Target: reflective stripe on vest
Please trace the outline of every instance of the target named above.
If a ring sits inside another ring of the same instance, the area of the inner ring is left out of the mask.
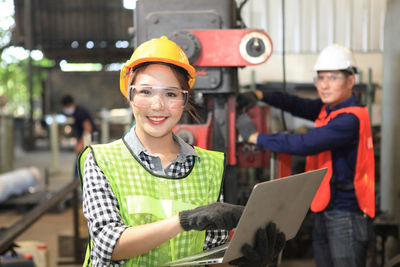
[[[121,139],[109,144],[92,146],[92,150],[97,163],[107,178],[118,201],[121,217],[124,224],[132,226],[147,224],[176,215],[179,211],[209,204],[217,201],[220,193],[224,166],[224,153],[209,151],[195,147],[201,159],[200,163],[196,160],[195,165],[189,175],[183,178],[170,179],[151,174],[135,159]],[[140,256],[127,260],[123,266],[157,266],[168,261],[202,251],[205,239],[205,231],[190,231],[181,233],[171,240]]]
[[[332,112],[328,115],[325,109],[327,105],[324,105],[315,123],[315,127],[320,127],[325,125],[331,120],[340,114],[347,113],[354,114],[359,120],[359,140],[357,152],[357,157],[355,169],[354,186],[358,204],[361,210],[371,218],[375,217],[375,176],[374,155],[372,138],[368,112],[367,107],[349,107],[340,109]],[[307,157],[306,164],[306,171],[327,167],[328,170],[311,204],[311,210],[314,212],[319,212],[324,210],[329,203],[331,195],[330,188],[330,181],[332,177],[332,166],[331,151],[325,151],[318,154]]]

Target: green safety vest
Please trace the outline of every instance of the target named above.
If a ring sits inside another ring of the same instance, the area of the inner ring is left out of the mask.
[[[96,162],[107,178],[114,194],[118,201],[121,217],[125,225],[134,226],[146,224],[161,220],[177,214],[181,211],[216,202],[219,198],[224,168],[224,154],[220,152],[210,151],[194,147],[201,159],[201,164],[197,159],[191,172],[186,177],[173,179],[150,173],[135,159],[130,151],[120,138],[112,143],[87,147],[81,154],[78,161],[80,173],[82,174],[85,158],[90,148],[93,152]],[[148,252],[134,258],[128,259],[123,266],[157,266],[172,260],[181,258],[202,251],[205,239],[205,231],[184,231],[171,240]],[[90,241],[83,266],[90,266],[90,252],[92,245]]]

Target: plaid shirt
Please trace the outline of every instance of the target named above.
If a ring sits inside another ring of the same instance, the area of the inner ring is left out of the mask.
[[[88,223],[91,238],[94,245],[91,254],[91,262],[93,267],[100,266],[118,266],[124,263],[124,261],[111,261],[111,256],[114,248],[121,234],[128,226],[124,225],[121,218],[118,202],[105,175],[97,165],[91,151],[85,158],[84,170],[83,205],[83,211]],[[178,142],[180,146],[180,152],[176,159],[169,164],[165,169],[162,167],[160,158],[152,155],[145,149],[138,139],[133,128],[123,138],[124,142],[132,152],[135,157],[140,160],[144,167],[152,173],[161,174],[166,176],[178,178],[185,175],[192,167],[198,154],[191,146],[187,144],[180,138],[174,135],[174,140]],[[226,243],[228,236],[228,232],[224,230],[215,230],[213,231],[206,231],[206,237],[203,249],[205,250]],[[222,193],[219,201],[223,201]]]

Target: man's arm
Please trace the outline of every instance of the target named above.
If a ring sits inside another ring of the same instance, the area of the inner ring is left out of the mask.
[[[314,121],[318,116],[320,112],[323,105],[322,101],[319,98],[317,99],[304,98],[289,94],[280,92],[263,92],[262,101],[271,105],[277,108],[281,109],[290,113],[295,116]]]
[[[327,125],[310,129],[306,134],[287,134],[283,133],[269,134],[261,134],[257,132],[253,121],[245,114],[240,115],[236,122],[237,129],[246,142],[256,144],[265,149],[276,152],[300,155],[311,155],[328,150],[335,149],[357,143],[358,142],[359,122],[358,118],[353,114],[347,113],[343,113],[331,120]]]
[[[289,94],[280,92],[266,92],[259,90],[243,93],[238,95],[237,100],[238,112],[240,113],[249,109],[257,104],[257,101],[262,101],[270,105],[288,112],[295,116],[314,121],[317,117],[323,105],[322,101],[319,99],[314,99],[304,98]]]
[[[282,133],[270,134],[257,134],[249,138],[252,142],[257,144],[266,149],[277,152],[300,155],[313,155],[327,150],[336,149],[353,144],[358,141],[359,131],[359,119],[353,114],[346,113],[338,116],[329,122],[327,125],[310,129],[306,134],[286,134]]]
[[[85,145],[87,145],[84,141],[85,135],[90,134],[92,133],[93,129],[91,124],[89,120],[90,119],[86,119],[85,121],[84,119],[82,126],[83,124],[83,133],[81,137],[78,141],[77,145],[75,147],[75,151],[76,153],[80,153],[83,149]]]

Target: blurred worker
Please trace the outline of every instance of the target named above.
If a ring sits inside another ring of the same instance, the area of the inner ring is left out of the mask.
[[[289,112],[295,116],[315,121],[315,128],[304,134],[258,134],[252,120],[244,113],[237,118],[237,127],[239,132],[245,140],[272,151],[300,155],[307,155],[306,170],[328,167],[328,171],[311,205],[311,209],[314,213],[313,248],[317,266],[366,266],[368,236],[370,220],[375,215],[374,188],[374,158],[371,132],[368,112],[367,108],[358,103],[352,93],[357,69],[351,51],[340,45],[335,44],[325,48],[320,54],[314,67],[316,72],[315,83],[320,99],[306,99],[279,92],[269,93],[258,90],[238,96],[238,107],[245,110],[254,105],[259,100]]]
[[[90,143],[92,137],[92,133],[96,132],[97,130],[92,117],[88,111],[84,107],[77,105],[71,95],[66,95],[61,98],[61,103],[63,107],[63,111],[67,116],[71,116],[74,118],[74,122],[73,127],[77,141],[74,151],[78,154],[83,150],[85,144],[85,140]],[[74,177],[77,178],[77,171],[76,164],[74,164]]]
[[[169,261],[205,250],[226,242],[228,235],[227,231],[235,227],[243,211],[243,206],[222,203],[221,191],[224,169],[224,154],[191,146],[173,133],[172,129],[179,121],[184,110],[191,112],[193,108],[189,101],[191,89],[195,81],[195,69],[190,65],[184,52],[173,42],[164,37],[142,43],[122,67],[120,79],[120,91],[129,101],[136,123],[122,138],[109,144],[95,145],[85,149],[80,158],[83,189],[83,210],[88,223],[91,240],[84,265],[99,266],[158,266]],[[284,234],[276,229],[275,225],[271,223],[263,229],[259,229],[255,235],[255,245],[244,245],[244,256],[234,262],[242,266],[264,266],[275,258],[284,245],[285,239]]]

